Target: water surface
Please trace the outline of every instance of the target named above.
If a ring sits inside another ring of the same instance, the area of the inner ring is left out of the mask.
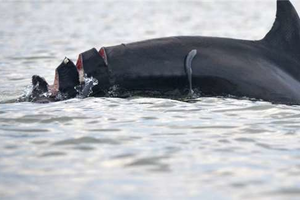
[[[220,98],[200,98],[192,102],[184,102],[175,100],[133,97],[128,99],[110,98],[98,98],[76,99],[48,104],[18,103],[0,104],[0,199],[173,199],[203,199],[207,200],[270,199],[299,199],[300,195],[300,117],[300,106],[275,105],[265,102],[258,102]],[[151,38],[175,35],[208,35],[256,40],[262,38],[273,24],[275,13],[275,1],[128,1],[40,1],[4,1],[0,2],[0,18],[0,103],[19,97],[28,85],[33,74],[44,76],[49,82],[53,81],[54,70],[64,57],[68,56],[75,61],[78,54],[88,49]],[[299,11],[300,3],[293,1]]]

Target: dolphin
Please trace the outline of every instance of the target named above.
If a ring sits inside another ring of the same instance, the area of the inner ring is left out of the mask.
[[[255,41],[214,37],[186,36],[171,37],[154,39],[138,42],[107,47],[102,47],[99,52],[94,48],[80,54],[76,65],[70,61],[66,65],[65,61],[60,65],[60,69],[67,67],[73,71],[72,80],[73,85],[69,83],[67,89],[63,89],[68,99],[75,96],[75,88],[79,83],[85,91],[91,90],[91,96],[106,96],[115,85],[121,91],[136,92],[145,96],[158,93],[159,95],[168,96],[168,92],[176,90],[183,91],[187,90],[190,94],[197,90],[203,96],[220,96],[241,98],[246,97],[252,99],[282,104],[295,105],[300,105],[300,20],[297,12],[289,0],[277,0],[277,10],[276,19],[272,28],[263,39]],[[83,75],[87,78],[97,78],[97,85],[85,84]],[[66,82],[59,84],[59,91]],[[73,80],[77,70],[78,78]]]

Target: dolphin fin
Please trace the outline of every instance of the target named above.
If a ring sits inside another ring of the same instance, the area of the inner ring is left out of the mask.
[[[189,94],[191,97],[194,93],[192,83],[192,62],[197,53],[197,50],[195,49],[191,51],[190,51],[186,58],[185,67],[188,78],[189,84]]]
[[[277,10],[276,19],[271,30],[265,37],[262,41],[266,42],[270,46],[274,47],[278,50],[284,51],[299,57],[300,55],[300,20],[296,10],[292,4],[289,0],[277,0]]]

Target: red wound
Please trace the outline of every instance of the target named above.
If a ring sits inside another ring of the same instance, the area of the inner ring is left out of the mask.
[[[108,65],[107,58],[106,54],[105,49],[103,46],[99,51],[100,56],[102,57],[106,65]]]
[[[81,53],[78,57],[78,59],[76,65],[78,71],[81,70],[82,70],[83,66],[82,60],[82,56]]]

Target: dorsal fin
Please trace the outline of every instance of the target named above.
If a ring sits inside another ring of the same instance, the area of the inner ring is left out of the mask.
[[[265,38],[262,40],[278,50],[286,51],[291,54],[295,55],[300,56],[300,20],[296,10],[292,4],[289,0],[277,0],[277,10],[276,19],[271,30],[265,37]]]

